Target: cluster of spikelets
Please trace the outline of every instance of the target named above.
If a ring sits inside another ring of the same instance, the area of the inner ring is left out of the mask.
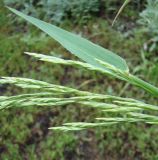
[[[0,80],[0,84],[12,84],[22,88],[36,90],[36,93],[28,94],[22,94],[14,96],[0,96],[0,109],[35,106],[40,106],[42,107],[47,106],[51,107],[56,106],[61,106],[69,104],[78,104],[82,106],[95,108],[100,111],[104,113],[119,113],[117,114],[109,114],[110,118],[106,116],[98,117],[91,123],[83,122],[79,122],[67,123],[60,127],[53,127],[49,129],[69,131],[67,130],[80,130],[88,128],[103,126],[113,125],[118,123],[127,122],[143,122],[153,124],[158,124],[158,117],[150,114],[144,114],[148,111],[158,111],[158,107],[153,105],[147,104],[141,101],[129,98],[125,98],[109,95],[100,94],[83,91],[63,86],[51,84],[46,82],[30,79],[25,78],[7,77],[2,77]],[[30,22],[42,30],[60,43],[64,47],[69,51],[81,59],[86,62],[69,60],[65,60],[60,58],[33,53],[26,52],[26,54],[34,57],[39,59],[39,60],[66,65],[69,65],[75,67],[84,68],[91,71],[96,71],[106,75],[109,75],[120,79],[137,86],[145,90],[154,96],[158,98],[158,88],[144,81],[129,73],[129,70],[125,60],[110,51],[92,43],[92,42],[52,25],[32,17],[26,15],[14,9],[8,8],[13,12],[18,15]]]
[[[96,118],[96,122],[90,123],[83,122],[67,123],[60,127],[53,127],[50,129],[68,130],[79,130],[94,127],[111,125],[123,122],[144,122],[152,124],[158,123],[158,117],[145,114],[142,114],[143,111],[158,111],[158,107],[148,104],[146,104],[140,101],[128,98],[123,98],[115,96],[101,94],[97,94],[85,91],[82,91],[75,89],[58,85],[51,84],[46,82],[30,79],[25,78],[5,77],[0,78],[0,84],[12,84],[19,87],[27,89],[33,89],[38,91],[37,93],[27,94],[23,94],[15,96],[8,96],[10,97],[4,96],[0,97],[0,109],[12,108],[17,107],[42,106],[40,107],[49,106],[61,106],[69,104],[79,104],[82,106],[95,108],[103,112],[115,113],[119,113],[120,117],[100,117]],[[65,60],[60,58],[33,53],[25,53],[27,54],[36,57],[41,60],[49,62],[70,65],[77,67],[83,67],[90,70],[96,70],[104,73],[103,71],[96,68],[86,63],[80,62],[79,61]],[[112,67],[111,69],[115,72],[120,74],[118,70],[118,72]]]

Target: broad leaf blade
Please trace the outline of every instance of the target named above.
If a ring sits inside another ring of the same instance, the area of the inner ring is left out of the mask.
[[[49,35],[57,41],[65,48],[73,54],[77,56],[88,63],[97,67],[104,69],[106,69],[106,67],[96,61],[96,59],[98,59],[104,61],[109,64],[114,66],[124,71],[128,71],[128,67],[126,63],[122,58],[108,50],[101,47],[79,36],[64,30],[60,28],[40,20],[30,16],[28,16],[24,14],[23,13],[11,8],[9,8],[11,11],[25,19],[36,26],[43,31]]]

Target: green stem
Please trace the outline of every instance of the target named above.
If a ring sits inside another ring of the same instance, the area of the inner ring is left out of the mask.
[[[148,92],[149,92],[155,96],[158,97],[158,88],[150,84],[139,78],[135,76],[130,74],[128,78],[129,78],[131,83],[142,88]]]

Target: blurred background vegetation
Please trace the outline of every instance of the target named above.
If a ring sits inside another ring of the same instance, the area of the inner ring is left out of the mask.
[[[126,59],[130,67],[131,72],[155,85],[158,84],[158,8],[158,0],[133,0],[126,6],[113,27],[111,25],[114,18],[117,12],[125,0],[22,0],[0,0],[0,76],[18,76],[42,80],[53,83],[91,91],[98,93],[117,95],[144,100],[153,104],[158,105],[158,101],[143,91],[125,83],[108,77],[104,77],[96,72],[89,72],[85,70],[79,70],[63,66],[49,64],[35,60],[23,54],[24,51],[48,54],[68,59],[75,59],[77,58],[70,54],[49,37],[24,21],[9,12],[5,7],[5,5],[13,7],[26,13],[57,25],[65,29],[80,35],[118,54]],[[158,127],[153,125],[137,123],[138,124],[119,124],[111,127],[92,129],[86,131],[65,133],[57,132],[47,129],[50,127],[58,125],[65,122],[78,121],[84,121],[95,115],[97,111],[77,106],[68,106],[51,108],[33,108],[35,107],[16,109],[11,109],[0,112],[0,159],[5,160],[103,160],[158,160]],[[23,90],[6,85],[0,86],[0,95],[12,95],[17,94]]]

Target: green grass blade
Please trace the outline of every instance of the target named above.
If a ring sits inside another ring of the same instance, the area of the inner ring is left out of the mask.
[[[118,17],[121,13],[125,7],[131,0],[125,0],[125,1],[117,13],[112,23],[112,27],[116,21]]]
[[[79,36],[64,30],[60,28],[40,20],[30,16],[23,14],[23,13],[16,10],[8,7],[11,11],[33,24],[43,31],[49,35],[54,39],[57,41],[65,48],[73,54],[77,56],[90,64],[103,69],[106,69],[106,67],[97,62],[96,59],[98,59],[106,62],[107,63],[124,71],[128,71],[128,67],[124,59],[123,59],[117,55],[112,52],[97,45]]]

